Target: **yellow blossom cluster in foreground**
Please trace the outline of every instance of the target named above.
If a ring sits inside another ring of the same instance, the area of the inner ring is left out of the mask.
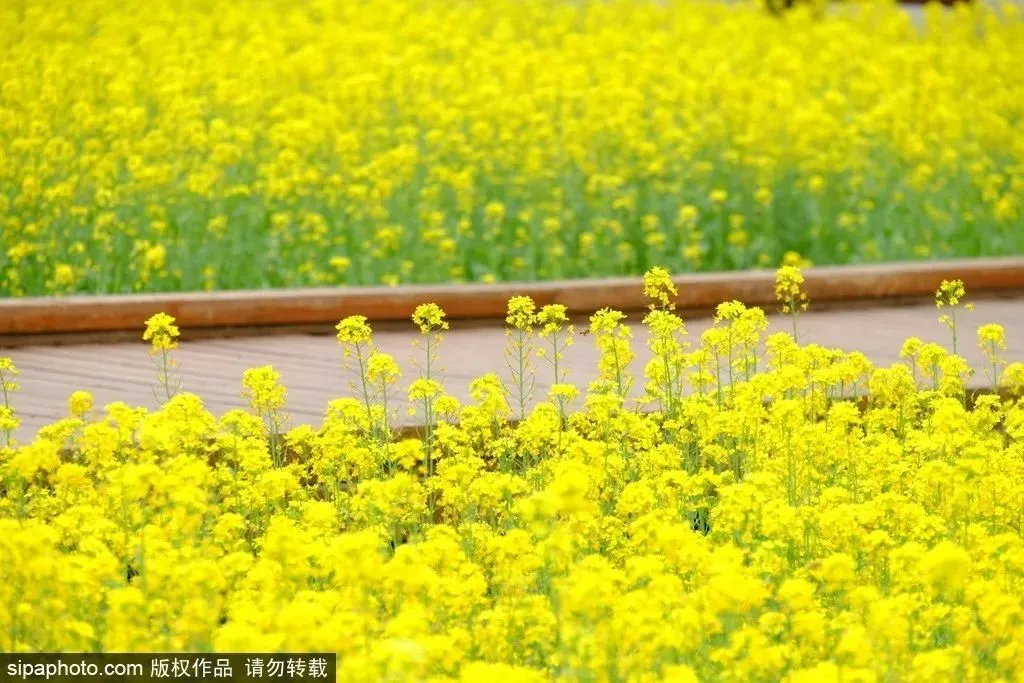
[[[392,358],[376,349],[366,318],[350,317],[338,323],[338,340],[353,378],[355,396],[330,402],[323,425],[284,429],[288,396],[271,366],[246,371],[242,384],[252,408],[215,416],[173,382],[174,320],[160,314],[147,324],[160,381],[171,397],[154,413],[115,403],[98,412],[84,391],[70,397],[72,417],[43,429],[33,442],[0,447],[0,650],[337,651],[340,681],[806,681],[1004,681],[1024,678],[1024,364],[1003,362],[1004,329],[992,322],[977,332],[997,394],[965,391],[966,362],[938,345],[907,340],[901,365],[876,369],[863,355],[798,344],[787,331],[765,337],[765,314],[734,301],[720,305],[714,326],[691,346],[671,303],[676,293],[667,271],[655,268],[644,277],[653,360],[634,378],[630,334],[620,313],[603,309],[591,318],[588,337],[601,349],[600,377],[584,391],[565,382],[565,348],[573,337],[563,309],[516,296],[508,305],[508,373],[475,379],[468,406],[447,395],[433,362],[447,323],[435,304],[416,309],[423,359],[407,392],[428,427],[416,438],[395,438],[388,422],[402,372]],[[0,431],[16,423],[17,368],[0,358]],[[785,268],[779,275],[779,299],[799,325],[800,274]],[[965,302],[961,283],[943,283],[937,301],[950,315]],[[538,376],[554,386],[547,400],[526,411]],[[644,411],[624,401],[634,380],[645,382]]]
[[[954,10],[930,7],[920,30],[902,9],[890,2],[806,3],[779,18],[756,2],[703,2],[699,0],[234,0],[3,0],[0,11],[0,295],[252,288],[311,285],[543,279],[640,273],[658,263],[683,271],[776,267],[790,250],[818,264],[1021,253],[1024,210],[1024,64],[1019,4],[962,3]]]

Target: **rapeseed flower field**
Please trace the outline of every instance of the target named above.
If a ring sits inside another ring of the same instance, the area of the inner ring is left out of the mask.
[[[558,0],[223,2],[211,0],[5,0],[0,15],[0,295],[543,279],[640,273],[659,263],[679,272],[778,266],[788,251],[816,264],[1020,253],[1024,186],[1024,61],[1018,56],[1024,29],[1014,8],[929,8],[922,31],[896,6],[884,3],[801,7],[778,18],[755,3]]]
[[[394,359],[376,349],[367,319],[355,315],[338,323],[339,362],[350,370],[354,392],[329,403],[322,426],[287,424],[287,392],[271,366],[251,369],[241,380],[251,408],[214,416],[174,381],[178,330],[171,316],[156,315],[146,323],[158,387],[170,397],[153,413],[116,402],[99,410],[85,391],[69,397],[69,416],[22,445],[9,439],[17,420],[17,367],[0,358],[0,434],[8,436],[0,454],[0,647],[5,651],[337,651],[340,681],[922,681],[1009,681],[1024,678],[1024,364],[1004,361],[1005,331],[993,321],[968,336],[955,315],[970,302],[960,282],[944,282],[936,298],[953,345],[980,344],[993,391],[976,395],[965,392],[966,362],[944,346],[907,339],[900,364],[879,369],[862,356],[797,342],[788,331],[765,336],[765,313],[732,301],[719,306],[714,327],[692,342],[671,303],[676,293],[666,271],[655,267],[642,282],[652,307],[645,319],[654,356],[645,368],[632,368],[632,339],[620,313],[605,309],[592,316],[586,337],[601,350],[599,378],[588,388],[563,383],[570,343],[584,343],[561,309],[518,296],[508,303],[507,369],[475,380],[467,406],[448,396],[432,360],[447,328],[444,311],[428,303],[415,311],[422,361],[406,378]],[[418,437],[394,439],[388,403],[405,389],[427,427]],[[778,273],[778,297],[798,332],[805,303],[798,268]],[[540,377],[553,386],[547,399],[524,413],[521,407]],[[634,380],[645,387],[643,411],[624,401]]]

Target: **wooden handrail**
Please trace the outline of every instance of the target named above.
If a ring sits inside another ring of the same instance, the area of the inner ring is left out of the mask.
[[[332,324],[349,315],[364,315],[372,322],[407,321],[418,304],[433,302],[441,306],[452,320],[503,319],[510,296],[530,295],[538,305],[563,304],[571,315],[588,314],[605,306],[630,313],[647,307],[639,276],[528,283],[346,287],[147,294],[11,298],[0,300],[0,337],[80,333],[140,331],[146,318],[161,311],[174,316],[182,329],[251,328]],[[846,266],[813,267],[805,270],[806,290],[813,303],[930,297],[943,279],[962,279],[970,295],[1024,291],[1024,258],[1012,257]],[[678,307],[684,310],[709,310],[723,301],[738,300],[753,306],[774,306],[774,270],[747,271],[680,275],[673,278],[679,290]]]

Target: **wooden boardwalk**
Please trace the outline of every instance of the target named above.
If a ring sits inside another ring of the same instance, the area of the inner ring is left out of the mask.
[[[288,390],[288,410],[292,424],[319,424],[330,399],[351,395],[340,349],[326,325],[323,334],[295,334],[185,342],[176,353],[184,390],[198,394],[214,414],[247,405],[241,395],[240,377],[245,369],[269,364],[279,371]],[[95,396],[97,409],[115,400],[152,409],[158,407],[155,364],[142,340],[135,343],[40,346],[0,350],[0,355],[11,356],[20,370],[20,389],[11,400],[23,423],[15,438],[23,442],[31,438],[40,427],[67,415],[67,397],[75,390],[88,390]],[[898,361],[902,340],[912,336],[949,345],[949,331],[937,322],[938,312],[932,304],[805,313],[800,322],[801,342],[864,352],[875,364],[887,366]],[[504,329],[456,321],[440,346],[440,355],[445,387],[449,393],[467,402],[469,381],[489,371],[504,374]],[[998,322],[1006,327],[1009,348],[1006,354],[1008,361],[1024,360],[1024,298],[977,300],[974,312],[961,314],[961,352],[975,368],[981,368],[982,357],[976,343],[976,328],[984,323]],[[417,373],[410,363],[420,352],[411,345],[419,333],[411,323],[375,333],[377,347],[394,355],[404,370],[400,396]],[[591,337],[577,336],[566,357],[571,381],[583,389],[596,375],[597,352]],[[637,322],[634,334],[636,393],[642,388],[642,368],[650,356],[645,344],[647,331]],[[692,341],[712,323],[708,319],[686,320]],[[538,366],[537,396],[542,397],[550,386],[543,381],[550,369],[541,362]],[[789,330],[789,318],[770,316],[771,330]],[[398,406],[398,424],[416,423],[407,414],[405,403]],[[975,386],[988,383],[981,371],[972,379]]]

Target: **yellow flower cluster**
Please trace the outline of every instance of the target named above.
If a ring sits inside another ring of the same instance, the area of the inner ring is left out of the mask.
[[[776,276],[775,294],[782,306],[782,312],[792,315],[807,309],[807,295],[803,291],[804,277],[799,267],[789,265],[785,265],[778,269]]]
[[[151,342],[151,351],[154,355],[173,350],[177,348],[180,331],[176,324],[175,318],[165,313],[158,313],[146,320],[146,326],[142,340]]]
[[[1012,4],[998,12],[981,3],[946,13],[928,10],[923,32],[899,8],[883,2],[852,3],[823,12],[804,6],[777,18],[756,2],[492,0],[315,0],[295,2],[180,0],[4,0],[0,16],[0,295],[181,290],[306,285],[515,280],[640,273],[657,262],[681,272],[795,263],[865,262],[882,259],[1021,253],[1024,188],[1024,138],[1018,132],[1024,97],[1023,27]]]
[[[342,345],[360,344],[364,380],[382,391],[330,402],[323,424],[274,433],[286,396],[272,367],[252,369],[242,379],[253,409],[212,416],[196,395],[179,392],[153,413],[116,403],[95,412],[88,394],[72,396],[72,417],[47,427],[31,443],[0,448],[0,650],[331,651],[339,653],[339,681],[620,681],[1004,681],[1024,678],[1024,399],[1024,364],[1007,367],[1008,395],[966,393],[962,360],[938,346],[908,340],[905,363],[877,369],[860,354],[800,344],[785,332],[766,338],[763,312],[729,301],[719,307],[712,329],[691,347],[682,320],[666,307],[648,312],[654,358],[644,370],[655,411],[639,412],[624,403],[633,356],[620,312],[599,310],[589,324],[601,355],[600,380],[585,394],[583,408],[565,416],[560,406],[580,391],[555,379],[550,397],[513,424],[504,379],[492,373],[471,383],[471,403],[459,407],[436,378],[412,380],[413,392],[436,409],[428,440],[382,436],[385,388],[400,376],[394,361],[374,350],[366,319],[350,318],[338,326]],[[509,306],[512,348],[528,348],[534,324],[558,335],[565,312],[517,297]],[[997,359],[1006,335],[995,324],[981,327],[977,341]],[[0,358],[6,406],[17,408],[13,363]],[[444,312],[432,305],[419,310],[417,325],[441,320]]]
[[[9,357],[0,357],[0,397],[3,401],[0,405],[0,430],[3,434],[6,445],[11,446],[11,435],[20,425],[20,421],[15,414],[11,404],[11,394],[20,388],[14,378],[20,373]]]

